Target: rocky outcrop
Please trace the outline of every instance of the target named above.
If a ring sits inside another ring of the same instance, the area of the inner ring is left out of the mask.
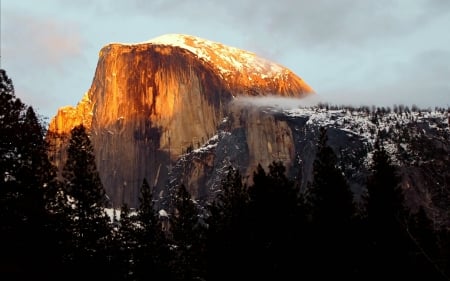
[[[202,145],[215,135],[220,124],[230,112],[229,104],[235,97],[273,95],[295,97],[301,97],[313,93],[312,89],[299,77],[286,68],[258,57],[254,54],[217,43],[186,35],[169,35],[139,44],[109,44],[100,51],[99,60],[91,87],[81,102],[74,108],[62,108],[50,122],[49,137],[53,145],[52,158],[60,169],[64,162],[68,134],[74,126],[83,123],[89,128],[96,157],[97,167],[108,195],[115,205],[125,202],[132,206],[137,206],[138,191],[143,179],[163,191],[173,164],[185,152]],[[273,154],[292,155],[292,149],[290,133],[283,124],[262,126],[254,122],[239,125],[249,132],[250,169],[260,160],[268,161]],[[259,118],[257,113],[252,113],[253,118]],[[273,134],[274,130],[279,130],[280,134]],[[196,181],[195,175],[192,180],[193,186]]]
[[[92,119],[93,105],[89,97],[89,91],[82,98],[76,107],[70,106],[66,106],[59,109],[55,117],[52,119],[49,127],[47,139],[49,140],[51,149],[49,157],[61,173],[66,157],[66,145],[70,137],[70,130],[77,125],[83,124],[87,129],[91,128]]]
[[[284,165],[289,169],[295,157],[294,141],[292,132],[286,121],[278,119],[273,114],[268,114],[259,107],[244,105],[238,103],[234,103],[230,108],[230,116],[232,116],[232,130],[242,130],[245,134],[246,143],[248,152],[248,164],[244,173],[250,176],[259,164],[263,167],[267,167],[275,160],[283,161]]]

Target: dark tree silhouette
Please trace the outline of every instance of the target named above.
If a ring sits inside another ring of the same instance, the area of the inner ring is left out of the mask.
[[[112,234],[107,242],[107,250],[106,257],[109,266],[106,271],[103,277],[106,280],[115,280],[119,281],[132,280],[138,280],[136,277],[136,251],[138,246],[137,229],[137,219],[135,214],[131,212],[130,208],[125,203],[121,207],[119,215],[115,209],[113,210],[112,227]]]
[[[412,242],[412,250],[410,254],[412,259],[412,263],[415,270],[415,276],[418,278],[424,279],[428,278],[434,280],[449,280],[448,273],[448,261],[445,260],[445,256],[442,256],[439,250],[439,245],[438,243],[439,239],[438,234],[434,230],[432,222],[428,217],[423,207],[420,207],[417,213],[413,214],[411,217],[408,228],[406,230],[408,235]]]
[[[20,99],[16,98],[12,81],[6,74],[6,70],[0,69],[0,179],[1,183],[0,196],[0,206],[1,210],[0,215],[11,215],[14,207],[8,205],[14,203],[15,199],[20,196],[17,186],[17,170],[21,165],[21,157],[16,141],[20,139],[21,129],[21,125],[23,121],[23,113],[25,106]],[[1,220],[6,223],[1,224],[5,229],[8,228],[6,217]]]
[[[73,248],[68,258],[76,266],[75,271],[72,276],[82,275],[78,277],[98,274],[101,276],[102,266],[105,266],[105,242],[110,234],[109,223],[109,219],[105,211],[106,203],[105,191],[101,182],[96,166],[93,148],[85,128],[83,125],[75,126],[71,131],[71,136],[67,151],[67,160],[63,169],[64,184],[68,215],[71,223],[72,241]]]
[[[45,131],[41,122],[35,113],[32,107],[28,107],[15,97],[12,80],[8,78],[4,70],[0,70],[0,210],[0,271],[4,270],[9,274],[15,275],[19,279],[27,279],[31,277],[35,280],[52,279],[52,271],[48,270],[58,265],[59,258],[57,250],[55,227],[49,212],[47,212],[49,197],[48,191],[57,186],[55,170],[48,160],[47,153],[47,146],[44,140]]]
[[[376,149],[373,155],[372,173],[368,180],[367,191],[368,189],[368,195],[366,199],[367,203],[367,214],[373,226],[390,224],[396,226],[405,214],[405,210],[403,204],[403,195],[399,185],[400,181],[396,168],[391,162],[390,158],[383,146],[380,146],[377,142]]]
[[[328,138],[326,129],[322,127],[320,130],[319,140],[317,146],[317,151],[316,158],[313,164],[313,181],[307,195],[307,199],[314,208],[313,215],[313,220],[319,225],[335,228],[349,223],[354,215],[355,209],[353,201],[353,195],[348,184],[346,179],[338,165],[336,155],[330,146],[327,145]]]
[[[21,133],[21,125],[23,118],[23,113],[25,109],[25,106],[20,99],[16,98],[12,81],[6,74],[6,70],[0,69],[0,173],[1,177],[0,179],[6,186],[9,182],[13,182],[16,177],[16,169],[19,165],[20,156],[17,150],[16,143]]]
[[[221,193],[218,194],[213,202],[208,207],[209,215],[206,221],[208,226],[206,243],[207,253],[207,280],[230,280],[239,278],[243,273],[250,258],[249,245],[247,213],[248,212],[249,196],[247,186],[243,184],[241,175],[239,171],[231,166],[228,169],[226,177],[221,181]]]
[[[58,238],[60,235],[58,228],[59,223],[50,211],[49,206],[53,192],[59,186],[56,175],[56,168],[49,162],[47,151],[47,144],[44,139],[45,131],[41,122],[36,115],[32,107],[28,107],[24,116],[24,121],[21,125],[21,135],[16,142],[17,148],[21,156],[21,163],[17,170],[17,178],[18,186],[22,191],[19,209],[23,211],[23,217],[27,224],[26,229],[22,229],[22,235],[25,235],[28,247],[27,254],[22,256],[22,261],[27,262],[30,266],[28,273],[35,278],[40,278],[47,279],[57,277],[53,273],[59,270],[51,270],[60,264],[60,254],[61,250],[58,243]]]
[[[353,278],[354,267],[358,266],[354,263],[353,256],[353,251],[356,250],[352,247],[353,229],[353,220],[355,213],[355,207],[353,201],[353,195],[343,173],[338,165],[337,158],[333,150],[328,144],[327,130],[321,126],[317,148],[316,157],[313,163],[313,181],[310,187],[307,191],[306,198],[311,213],[312,223],[310,237],[310,244],[307,246],[310,257],[307,268],[311,274],[316,274],[319,279],[326,277],[331,271],[335,277],[339,277]],[[327,267],[328,272],[321,269]]]
[[[369,270],[372,277],[377,278],[388,274],[394,277],[401,277],[410,276],[412,269],[408,252],[411,248],[411,244],[406,232],[406,220],[407,214],[404,204],[403,194],[400,185],[400,179],[397,173],[397,168],[393,165],[389,156],[383,146],[377,142],[375,148],[372,161],[371,174],[368,179],[367,184],[367,196],[365,196],[369,235],[369,250],[368,265],[372,267]]]
[[[279,278],[284,279],[288,279],[297,272],[299,259],[299,247],[302,236],[300,229],[304,226],[303,222],[305,221],[304,215],[299,205],[299,190],[293,181],[289,180],[286,175],[286,169],[282,162],[272,162],[269,166],[269,172],[266,174],[263,168],[259,164],[253,176],[253,185],[249,187],[250,198],[247,222],[249,230],[248,229],[249,243],[252,248],[252,254],[248,263],[249,269],[247,278],[250,278],[252,274],[257,274],[261,278],[267,277],[271,279]]]
[[[169,266],[171,258],[162,224],[158,214],[155,209],[152,191],[146,179],[144,179],[141,187],[139,199],[140,204],[137,213],[137,227],[136,231],[137,236],[134,256],[135,264],[135,270],[136,280],[146,280],[150,279],[157,280],[166,280],[172,278]]]
[[[192,280],[203,277],[204,273],[203,248],[202,249],[203,239],[203,228],[200,222],[199,215],[200,215],[198,207],[191,198],[191,195],[183,184],[178,187],[173,200],[173,213],[170,219],[170,231],[171,235],[170,242],[173,246],[175,255],[172,270],[176,274],[176,278],[180,280]]]

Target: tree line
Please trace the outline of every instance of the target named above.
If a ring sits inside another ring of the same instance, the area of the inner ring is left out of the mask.
[[[0,280],[228,280],[239,279],[258,280],[316,280],[330,277],[351,280],[377,280],[389,278],[399,278],[413,280],[449,280],[449,231],[445,229],[435,230],[423,209],[414,214],[406,208],[397,171],[382,143],[377,143],[373,155],[370,174],[367,180],[367,191],[361,202],[356,202],[338,163],[335,153],[328,145],[326,128],[321,128],[317,144],[317,152],[313,167],[313,179],[306,190],[300,190],[298,183],[286,176],[286,169],[282,162],[272,162],[266,171],[260,164],[253,174],[252,185],[246,186],[238,170],[230,166],[221,184],[221,192],[207,206],[199,206],[192,198],[184,185],[180,185],[172,196],[168,213],[156,211],[151,185],[144,179],[140,191],[138,209],[130,209],[126,204],[111,217],[106,213],[107,197],[95,165],[94,152],[87,132],[83,124],[72,129],[67,152],[67,160],[63,168],[62,179],[58,179],[56,169],[48,159],[45,129],[32,107],[24,104],[15,96],[13,84],[4,71],[0,69]]]

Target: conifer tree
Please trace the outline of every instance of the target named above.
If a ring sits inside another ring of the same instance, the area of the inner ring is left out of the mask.
[[[383,146],[377,141],[373,156],[371,169],[371,173],[367,181],[367,196],[365,197],[369,235],[369,250],[370,254],[368,263],[371,269],[369,269],[371,276],[376,276],[381,277],[388,273],[392,276],[397,277],[405,277],[412,273],[410,259],[409,252],[412,246],[411,241],[407,236],[406,229],[406,212],[403,195],[400,185],[400,178],[397,173],[397,169],[392,163],[390,158]]]
[[[48,146],[44,138],[45,131],[41,122],[38,118],[31,106],[26,109],[23,122],[21,125],[21,136],[17,139],[16,144],[21,156],[21,160],[20,165],[17,170],[17,177],[18,185],[22,191],[22,197],[19,208],[24,211],[22,214],[27,224],[26,229],[21,230],[27,237],[25,238],[28,246],[26,259],[34,270],[32,271],[35,276],[41,276],[46,279],[50,277],[55,270],[51,270],[60,263],[60,248],[58,244],[58,237],[60,234],[57,227],[59,224],[48,208],[51,198],[52,190],[57,189],[59,185],[56,176],[56,168],[49,162],[47,151]]]
[[[390,225],[396,225],[402,218],[405,214],[405,210],[403,204],[403,195],[399,185],[400,181],[397,171],[385,149],[377,142],[375,146],[376,148],[372,160],[372,172],[368,180],[367,189],[368,193],[366,198],[367,202],[367,213],[372,225],[376,226],[389,224]]]
[[[23,112],[26,106],[15,95],[12,80],[6,75],[6,71],[2,69],[0,71],[0,223],[0,265],[5,268],[12,267],[20,268],[20,257],[25,254],[25,249],[21,247],[26,238],[22,237],[24,226],[26,219],[23,208],[24,188],[19,183],[18,171],[21,165],[22,161],[17,141],[19,140],[23,121]],[[19,275],[19,272],[14,273]]]
[[[47,210],[47,191],[56,185],[56,176],[54,168],[48,160],[43,125],[32,108],[25,105],[15,95],[12,80],[8,78],[4,70],[0,70],[0,193],[0,268],[16,268],[20,277],[15,278],[24,279],[31,277],[37,279],[47,279],[52,277],[48,269],[58,264],[59,259],[56,250],[54,226]]]
[[[67,160],[63,169],[64,185],[65,193],[67,200],[67,209],[69,217],[71,223],[73,250],[69,258],[76,264],[82,265],[86,271],[77,269],[77,273],[84,274],[88,274],[89,271],[100,274],[102,266],[105,266],[104,253],[105,247],[104,243],[110,233],[109,224],[109,219],[104,209],[106,206],[106,200],[105,191],[101,182],[96,166],[93,148],[85,128],[83,125],[75,126],[71,131],[71,136],[67,151]]]
[[[44,226],[47,215],[46,207],[49,202],[47,200],[52,190],[58,186],[55,167],[51,164],[48,158],[47,151],[48,146],[44,138],[45,132],[43,126],[31,106],[26,109],[23,120],[20,126],[21,133],[15,142],[16,148],[20,155],[20,162],[17,166],[16,179],[18,186],[20,186],[23,194],[23,210],[27,210],[28,221]]]
[[[207,221],[209,229],[219,232],[226,228],[233,228],[234,224],[237,227],[242,224],[241,220],[245,217],[247,206],[249,202],[249,196],[247,186],[243,184],[241,175],[239,171],[231,166],[228,169],[226,177],[221,181],[221,193],[218,194],[213,202],[208,208],[210,215]]]
[[[303,225],[304,219],[299,204],[299,190],[297,185],[291,180],[287,178],[286,168],[281,161],[274,161],[269,166],[269,171],[267,174],[259,164],[253,176],[253,185],[249,187],[250,198],[248,223],[251,228],[249,231],[252,238],[253,253],[250,264],[254,271],[258,270],[261,278],[268,277],[272,279],[277,278],[286,279],[297,271],[297,266],[299,250],[299,243],[301,238],[300,229]]]
[[[411,253],[412,259],[412,263],[415,269],[414,272],[415,276],[422,279],[439,280],[448,280],[448,272],[444,269],[448,268],[448,260],[445,264],[445,258],[440,255],[438,242],[439,238],[437,233],[433,229],[432,221],[428,217],[423,207],[421,206],[418,211],[418,212],[412,215],[407,230],[408,235],[412,242],[413,246]]]
[[[203,243],[203,229],[199,219],[199,211],[197,206],[191,198],[191,196],[184,185],[182,183],[178,188],[174,197],[173,207],[174,207],[173,213],[170,219],[170,224],[171,242],[174,246],[175,258],[175,263],[172,267],[172,270],[177,274],[176,278],[182,280],[191,280],[203,277],[204,272],[203,259],[203,248],[201,247]]]
[[[12,229],[14,225],[9,225],[9,223],[14,223],[15,219],[13,217],[16,209],[14,205],[17,198],[21,196],[17,185],[17,170],[21,163],[20,154],[18,150],[16,142],[20,136],[21,130],[21,124],[23,120],[23,113],[25,106],[20,99],[16,98],[12,81],[7,75],[5,70],[0,69],[0,180],[1,184],[0,193],[0,217],[2,222],[0,226],[5,229],[0,233],[6,235],[7,231]]]
[[[207,226],[207,237],[206,241],[207,255],[206,257],[208,270],[207,275],[208,280],[230,280],[238,278],[244,271],[250,256],[248,252],[248,224],[247,215],[249,200],[249,196],[247,186],[243,184],[241,175],[239,170],[229,166],[227,172],[226,176],[221,183],[221,193],[218,194],[212,204],[208,206],[209,215],[206,220]]]
[[[116,210],[114,210],[112,226],[113,226],[112,233],[113,234],[108,242],[108,249],[107,258],[109,266],[107,274],[108,278],[105,275],[105,280],[116,280],[120,281],[129,280],[138,280],[136,277],[136,251],[138,246],[137,231],[137,227],[136,225],[137,219],[135,214],[131,213],[130,209],[127,204],[123,204],[120,210],[120,215],[117,214]]]
[[[313,220],[320,225],[334,228],[350,222],[355,210],[352,193],[346,179],[338,165],[337,159],[336,155],[332,149],[327,143],[328,139],[326,129],[321,126],[317,150],[316,158],[313,164],[313,182],[308,192],[307,199],[313,207]]]
[[[338,165],[337,158],[333,150],[328,144],[327,130],[321,127],[317,148],[316,157],[313,163],[313,181],[306,195],[306,199],[310,209],[312,221],[310,237],[310,241],[307,252],[310,256],[306,270],[311,270],[311,274],[317,274],[317,278],[321,279],[331,272],[335,276],[341,278],[343,277],[350,278],[352,274],[354,265],[353,256],[353,231],[352,226],[355,209],[353,201],[353,195],[344,175]],[[328,272],[321,270],[321,268],[327,268]]]
[[[136,229],[137,233],[134,257],[135,263],[135,274],[137,280],[145,280],[149,279],[158,280],[163,280],[170,279],[171,273],[168,266],[171,259],[170,254],[162,224],[155,209],[153,194],[151,189],[146,179],[144,178],[140,191],[139,201],[140,203],[137,213],[137,222],[138,228]]]
[[[15,170],[18,166],[19,158],[20,156],[17,151],[16,142],[20,136],[21,132],[21,125],[23,118],[23,113],[25,109],[25,106],[20,99],[15,96],[14,87],[11,79],[7,75],[5,70],[0,69],[0,179],[5,185],[1,184],[5,187],[14,181],[16,177]],[[2,188],[2,192],[5,192],[7,188]]]

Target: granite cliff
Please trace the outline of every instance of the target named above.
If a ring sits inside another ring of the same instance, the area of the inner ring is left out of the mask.
[[[229,166],[237,168],[250,186],[255,165],[260,163],[266,171],[270,161],[282,161],[286,167],[286,174],[299,185],[301,192],[307,191],[313,176],[313,165],[316,155],[316,147],[321,126],[327,129],[328,144],[336,154],[339,166],[346,178],[354,195],[355,202],[359,203],[365,192],[376,141],[381,142],[397,167],[406,205],[415,213],[422,206],[436,226],[449,228],[450,214],[448,207],[450,200],[450,174],[447,168],[450,164],[450,130],[447,109],[398,112],[387,111],[379,108],[371,111],[368,107],[355,108],[353,107],[303,106],[301,100],[291,100],[276,99],[281,103],[291,103],[289,108],[278,107],[273,100],[262,98],[252,98],[252,103],[236,101],[230,104],[231,112],[221,125],[217,134],[202,146],[182,155],[172,168],[169,177],[168,193],[172,194],[181,182],[190,187],[191,195],[202,205],[212,200],[221,190],[221,182]],[[167,203],[162,200],[162,208],[167,208]],[[265,101],[265,105],[261,105],[260,101]]]
[[[261,117],[258,112],[248,112],[235,106],[230,106],[230,102],[241,97],[270,95],[299,98],[314,94],[313,88],[287,68],[249,52],[189,35],[169,34],[142,43],[130,44],[112,43],[102,48],[91,87],[76,107],[62,107],[51,121],[48,130],[53,149],[50,156],[61,170],[65,159],[65,150],[70,131],[75,125],[83,124],[89,129],[96,156],[97,167],[106,190],[114,205],[126,202],[131,206],[137,206],[139,188],[144,177],[163,194],[173,165],[186,152],[204,145],[216,134],[226,118],[232,118],[235,122],[230,126],[242,128],[247,136],[248,164],[249,171],[259,163],[267,164],[283,155],[288,164],[293,161],[294,153],[291,129],[282,122],[276,122],[270,117]],[[189,178],[188,187],[193,194],[205,176],[203,172],[208,163],[199,163],[198,169],[182,177]],[[245,111],[245,118],[240,117]],[[211,156],[210,162],[215,159]]]

